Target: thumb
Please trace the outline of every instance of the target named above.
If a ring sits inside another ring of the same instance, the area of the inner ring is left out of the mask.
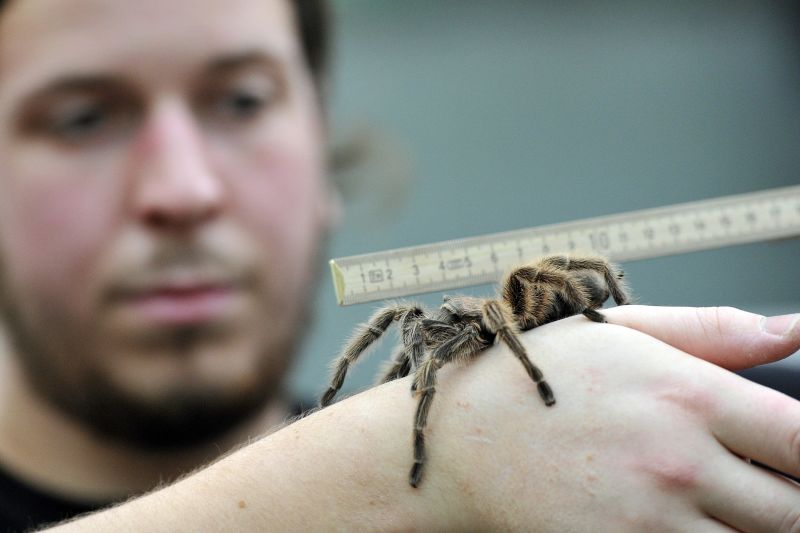
[[[608,322],[638,330],[685,352],[730,370],[738,370],[780,360],[800,350],[800,314],[767,317],[730,307],[711,307],[705,308],[683,307],[658,307],[635,305],[627,305],[603,310]]]

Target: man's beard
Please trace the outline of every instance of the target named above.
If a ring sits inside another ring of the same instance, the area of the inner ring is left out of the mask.
[[[146,450],[166,450],[190,447],[210,442],[227,433],[240,424],[261,412],[268,403],[283,395],[280,383],[287,368],[282,365],[280,372],[275,372],[273,368],[259,372],[259,386],[249,388],[247,393],[221,399],[216,392],[202,386],[192,387],[182,386],[150,403],[123,392],[104,379],[92,379],[87,387],[91,393],[85,395],[80,405],[66,398],[53,397],[61,406],[102,434]],[[201,327],[185,327],[171,332],[166,342],[159,343],[161,348],[172,349],[180,356],[181,352],[190,352],[214,335]],[[282,344],[270,346],[269,352],[261,355],[260,360],[267,361],[279,356],[287,361],[292,358],[297,346],[297,334],[285,335]],[[55,384],[51,381],[49,389],[53,390]]]
[[[217,392],[204,387],[181,386],[154,401],[130,394],[111,383],[99,372],[86,372],[79,386],[59,372],[60,365],[51,364],[54,360],[68,361],[74,353],[78,361],[88,360],[77,351],[86,349],[85,337],[69,330],[69,326],[55,314],[35,323],[26,319],[4,271],[4,261],[0,256],[0,318],[25,376],[35,392],[51,404],[86,427],[110,439],[147,451],[166,451],[198,446],[212,442],[264,410],[269,403],[283,396],[282,382],[312,320],[312,297],[321,269],[320,252],[326,249],[326,239],[320,238],[317,255],[310,259],[317,268],[311,268],[306,293],[294,296],[301,302],[291,331],[272,336],[270,346],[266,347],[258,360],[270,368],[259,369],[258,386],[250,387],[246,392],[221,399]],[[177,354],[186,353],[224,333],[205,326],[185,326],[160,335],[156,343],[160,349],[169,349]],[[92,359],[103,354],[92,354]]]

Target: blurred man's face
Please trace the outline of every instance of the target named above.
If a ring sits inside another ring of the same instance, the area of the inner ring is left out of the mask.
[[[12,2],[0,19],[0,298],[4,320],[30,379],[40,392],[101,430],[147,446],[170,445],[220,432],[267,402],[282,377],[296,337],[303,334],[303,320],[318,247],[327,222],[328,192],[324,181],[320,114],[296,33],[291,5],[282,0],[26,0]]]

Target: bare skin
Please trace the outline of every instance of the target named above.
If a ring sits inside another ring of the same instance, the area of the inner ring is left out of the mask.
[[[429,478],[418,490],[407,486],[408,426],[416,403],[408,393],[409,379],[396,380],[340,402],[240,450],[175,485],[106,512],[61,527],[60,531],[187,531],[260,530],[266,524],[278,531],[358,530],[667,531],[796,531],[800,525],[800,488],[739,458],[744,455],[794,475],[799,474],[800,403],[748,381],[635,330],[573,317],[524,333],[523,342],[551,377],[560,398],[556,408],[546,409],[519,363],[503,346],[497,346],[464,368],[444,368],[430,431],[432,443]],[[700,353],[732,367],[746,366],[753,356],[749,347],[758,346],[762,362],[778,359],[800,348],[800,315],[776,320],[784,336],[762,331],[763,317],[729,309],[652,308],[636,307],[606,310],[612,322],[635,323],[648,333],[679,346],[691,345]],[[720,338],[747,340],[718,350]]]

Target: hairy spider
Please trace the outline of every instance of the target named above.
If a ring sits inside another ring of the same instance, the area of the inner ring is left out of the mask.
[[[518,333],[562,318],[581,313],[594,322],[606,322],[603,314],[597,311],[611,295],[618,306],[628,303],[627,290],[622,282],[623,272],[605,258],[593,256],[550,255],[514,269],[505,277],[498,297],[489,299],[461,296],[445,296],[443,304],[433,315],[414,303],[394,303],[380,309],[365,323],[359,326],[335,362],[331,385],[321,398],[320,407],[328,406],[341,388],[348,369],[393,323],[398,321],[402,343],[381,381],[386,382],[415,373],[411,391],[419,397],[413,433],[414,460],[408,480],[412,487],[418,487],[426,460],[424,432],[435,391],[437,371],[448,362],[469,360],[497,341],[505,343],[519,360],[536,386],[545,405],[552,406],[555,402],[554,394],[539,368],[531,362],[519,338]]]

